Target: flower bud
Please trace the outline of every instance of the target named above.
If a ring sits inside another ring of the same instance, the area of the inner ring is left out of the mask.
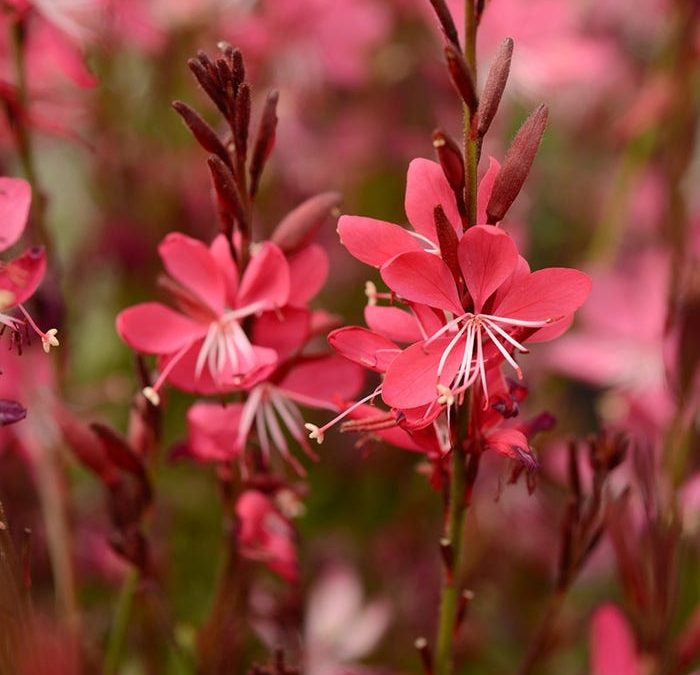
[[[490,69],[479,103],[478,112],[478,137],[482,138],[487,132],[498,109],[507,81],[509,74],[514,44],[512,38],[506,38],[501,45],[496,58]]]
[[[216,155],[230,167],[230,158],[223,144],[216,133],[211,127],[197,112],[182,101],[173,101],[172,106],[181,117],[194,136],[198,143],[208,152]]]
[[[478,105],[478,101],[475,89],[473,78],[469,68],[461,52],[450,43],[445,46],[445,55],[450,76],[453,84],[472,114],[476,112]]]
[[[250,166],[250,196],[253,197],[257,194],[260,178],[266,162],[273,149],[276,135],[276,129],[278,120],[276,111],[279,95],[277,91],[273,91],[268,94],[263,112]]]
[[[341,195],[336,192],[325,192],[309,198],[285,216],[280,222],[272,234],[271,240],[279,246],[284,252],[291,252],[307,244],[313,237],[320,227],[338,206],[341,200]]]

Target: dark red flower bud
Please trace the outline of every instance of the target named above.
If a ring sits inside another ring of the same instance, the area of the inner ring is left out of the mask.
[[[272,234],[271,240],[279,246],[284,252],[291,252],[305,245],[313,238],[320,227],[340,204],[342,196],[336,192],[326,192],[311,197],[298,206],[283,218]]]
[[[488,224],[494,224],[502,220],[520,191],[529,173],[546,125],[549,111],[545,105],[541,105],[525,121],[516,135],[510,147],[495,181],[491,196],[487,206],[487,218]]]
[[[250,166],[250,196],[254,197],[257,193],[262,172],[274,146],[276,134],[276,129],[278,120],[276,111],[279,95],[277,91],[273,91],[268,94],[263,112]]]
[[[482,138],[487,132],[498,109],[509,75],[514,43],[511,38],[506,38],[501,45],[496,58],[490,69],[479,103],[478,112],[478,137]]]
[[[437,205],[433,210],[434,218],[441,257],[451,271],[456,283],[459,285],[461,281],[461,270],[458,257],[458,250],[459,240],[452,224],[447,217],[441,205]]]
[[[460,50],[450,43],[445,46],[445,54],[450,75],[453,84],[472,114],[476,112],[478,105],[478,100],[475,89],[473,78],[469,68]]]
[[[462,152],[458,144],[451,137],[441,130],[438,129],[433,132],[433,145],[446,178],[455,193],[462,192],[464,188],[464,181],[465,173]]]
[[[0,426],[4,426],[18,422],[26,417],[27,411],[20,403],[12,400],[0,399]]]
[[[211,127],[197,112],[182,101],[173,101],[172,106],[176,110],[192,133],[199,144],[208,152],[216,155],[229,166],[231,166],[228,152],[216,133]]]
[[[456,49],[461,51],[457,30],[450,11],[445,1],[446,0],[430,0],[431,4],[440,23],[442,29],[448,41],[456,47]]]
[[[217,83],[212,74],[202,62],[201,58],[187,60],[188,65],[198,82],[202,88],[223,115],[227,115],[227,104]]]
[[[225,164],[215,155],[211,155],[207,160],[215,189],[222,209],[238,221],[242,229],[248,231],[248,220],[241,196],[230,168]]]
[[[234,131],[234,140],[238,164],[239,167],[244,167],[247,158],[248,140],[251,112],[251,94],[249,85],[244,83],[239,86],[235,100]]]

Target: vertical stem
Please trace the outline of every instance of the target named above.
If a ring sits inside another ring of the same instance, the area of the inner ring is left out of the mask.
[[[103,670],[103,675],[113,675],[118,672],[128,631],[134,598],[140,578],[140,571],[136,568],[132,568],[127,575],[122,585],[118,599],[113,622],[108,639]]]
[[[436,641],[435,675],[450,675],[453,671],[453,651],[456,618],[461,587],[461,572],[465,555],[464,536],[464,526],[468,504],[466,496],[477,475],[474,471],[467,472],[467,455],[465,451],[471,431],[471,391],[469,390],[459,414],[458,434],[452,449],[447,531],[446,538],[449,542],[454,556],[453,569],[444,568],[441,592],[441,599]],[[472,456],[469,464],[477,459]]]
[[[468,226],[473,226],[476,222],[477,184],[478,142],[474,132],[476,110],[472,112],[465,103],[464,108],[464,149],[465,171],[465,201],[467,205],[467,218]],[[475,0],[465,0],[465,24],[464,53],[465,59],[471,71],[472,79],[476,88],[477,84],[476,53],[476,31]]]

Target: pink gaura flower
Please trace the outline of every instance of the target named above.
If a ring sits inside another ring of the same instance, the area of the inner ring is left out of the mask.
[[[396,224],[368,217],[343,215],[338,221],[338,232],[342,243],[355,258],[371,266],[380,267],[398,254],[415,251],[439,254],[440,250],[434,217],[435,206],[442,206],[444,213],[457,234],[462,232],[462,224],[454,194],[439,164],[423,158],[416,158],[410,163],[407,175],[405,202],[405,211],[413,231]],[[477,223],[486,223],[486,207],[500,164],[491,157],[489,168],[479,184],[477,211]]]
[[[593,617],[590,630],[590,645],[591,649],[590,664],[590,675],[641,675],[642,671],[641,663],[637,653],[633,634],[627,621],[622,613],[615,605],[608,603],[598,608]]]
[[[277,310],[290,300],[290,267],[278,246],[268,241],[258,246],[242,276],[232,257],[229,245],[224,236],[220,234],[209,247],[199,241],[179,233],[170,233],[160,245],[159,252],[169,276],[164,282],[181,311],[177,312],[158,302],[147,302],[124,310],[117,317],[117,330],[124,341],[137,351],[159,355],[160,376],[152,388],[147,388],[144,394],[156,403],[159,399],[158,392],[164,381],[169,379],[181,389],[210,393],[239,388],[264,369],[273,368],[278,358],[275,350],[252,343],[241,323],[267,310]]]
[[[408,252],[397,256],[381,269],[382,278],[397,296],[408,302],[427,306],[442,313],[440,329],[403,351],[388,366],[381,396],[389,406],[402,409],[437,403],[448,403],[478,380],[481,384],[485,408],[489,401],[487,368],[504,360],[520,375],[520,368],[512,355],[513,351],[528,352],[521,342],[550,340],[568,328],[573,313],[584,302],[591,288],[590,277],[575,269],[549,268],[532,273],[507,234],[495,226],[481,225],[468,229],[458,244],[457,258],[461,279],[456,280],[453,272],[442,259],[424,252]]]
[[[275,350],[278,356],[276,367],[262,379],[249,386],[245,402],[226,405],[207,403],[196,403],[188,412],[189,446],[194,457],[203,461],[227,461],[238,459],[245,470],[245,451],[250,435],[254,430],[264,461],[269,462],[273,448],[281,456],[302,476],[306,471],[291,453],[284,429],[298,443],[308,456],[315,458],[304,432],[304,421],[298,406],[338,411],[343,402],[356,396],[363,384],[363,371],[355,365],[335,354],[304,352],[305,343],[315,336],[313,313],[301,308],[287,307],[277,312],[266,312],[253,324],[252,335],[256,343]]]
[[[8,262],[0,262],[0,324],[18,332],[27,323],[41,338],[44,351],[48,352],[52,346],[58,346],[57,329],[51,329],[45,332],[39,328],[23,304],[32,296],[42,281],[46,270],[46,257],[43,247],[33,247]],[[28,218],[31,200],[31,189],[29,183],[22,179],[0,177],[0,253],[17,243],[23,234]],[[24,319],[17,318],[6,312],[16,307],[23,313]]]
[[[238,534],[239,550],[244,557],[263,562],[273,571],[289,581],[294,582],[298,577],[298,566],[294,540],[295,536],[294,529],[268,496],[256,490],[246,490],[239,496],[235,509],[239,524]]]

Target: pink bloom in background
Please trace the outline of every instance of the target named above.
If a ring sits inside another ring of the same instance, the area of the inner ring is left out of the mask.
[[[182,311],[177,312],[160,303],[152,302],[140,304],[123,311],[117,316],[117,329],[121,337],[135,350],[160,356],[160,375],[157,382],[144,393],[154,401],[158,401],[158,392],[164,381],[171,378],[177,386],[186,390],[212,393],[238,388],[265,369],[273,368],[278,358],[275,350],[251,343],[241,325],[242,321],[266,310],[277,310],[288,302],[290,291],[290,277],[289,266],[282,252],[275,244],[267,242],[260,245],[241,278],[225,237],[220,234],[208,248],[201,242],[179,233],[170,233],[159,246],[159,253],[170,276],[165,284]]]
[[[269,497],[256,490],[247,490],[240,495],[236,504],[236,514],[239,524],[237,536],[241,554],[247,558],[262,562],[286,580],[293,582],[298,578],[297,556],[295,546],[295,534],[291,525]]]
[[[351,664],[371,653],[388,627],[391,609],[386,601],[378,600],[365,604],[359,578],[353,570],[343,565],[333,565],[321,574],[310,591],[304,628],[304,672],[308,675],[359,675],[365,673],[369,675],[374,670]]]
[[[41,330],[23,305],[34,293],[42,281],[46,270],[46,257],[43,247],[33,247],[8,262],[0,262],[0,323],[19,334],[26,321],[41,339],[44,350],[48,352],[52,346],[58,346],[57,329],[51,329],[45,332]],[[29,183],[22,179],[1,177],[0,182],[0,252],[15,244],[23,234],[27,221],[31,200],[31,189]],[[18,318],[6,312],[17,307],[25,318]]]
[[[642,675],[641,662],[637,654],[633,633],[624,615],[615,605],[609,603],[599,607],[594,614],[591,622],[590,633],[590,675]]]

